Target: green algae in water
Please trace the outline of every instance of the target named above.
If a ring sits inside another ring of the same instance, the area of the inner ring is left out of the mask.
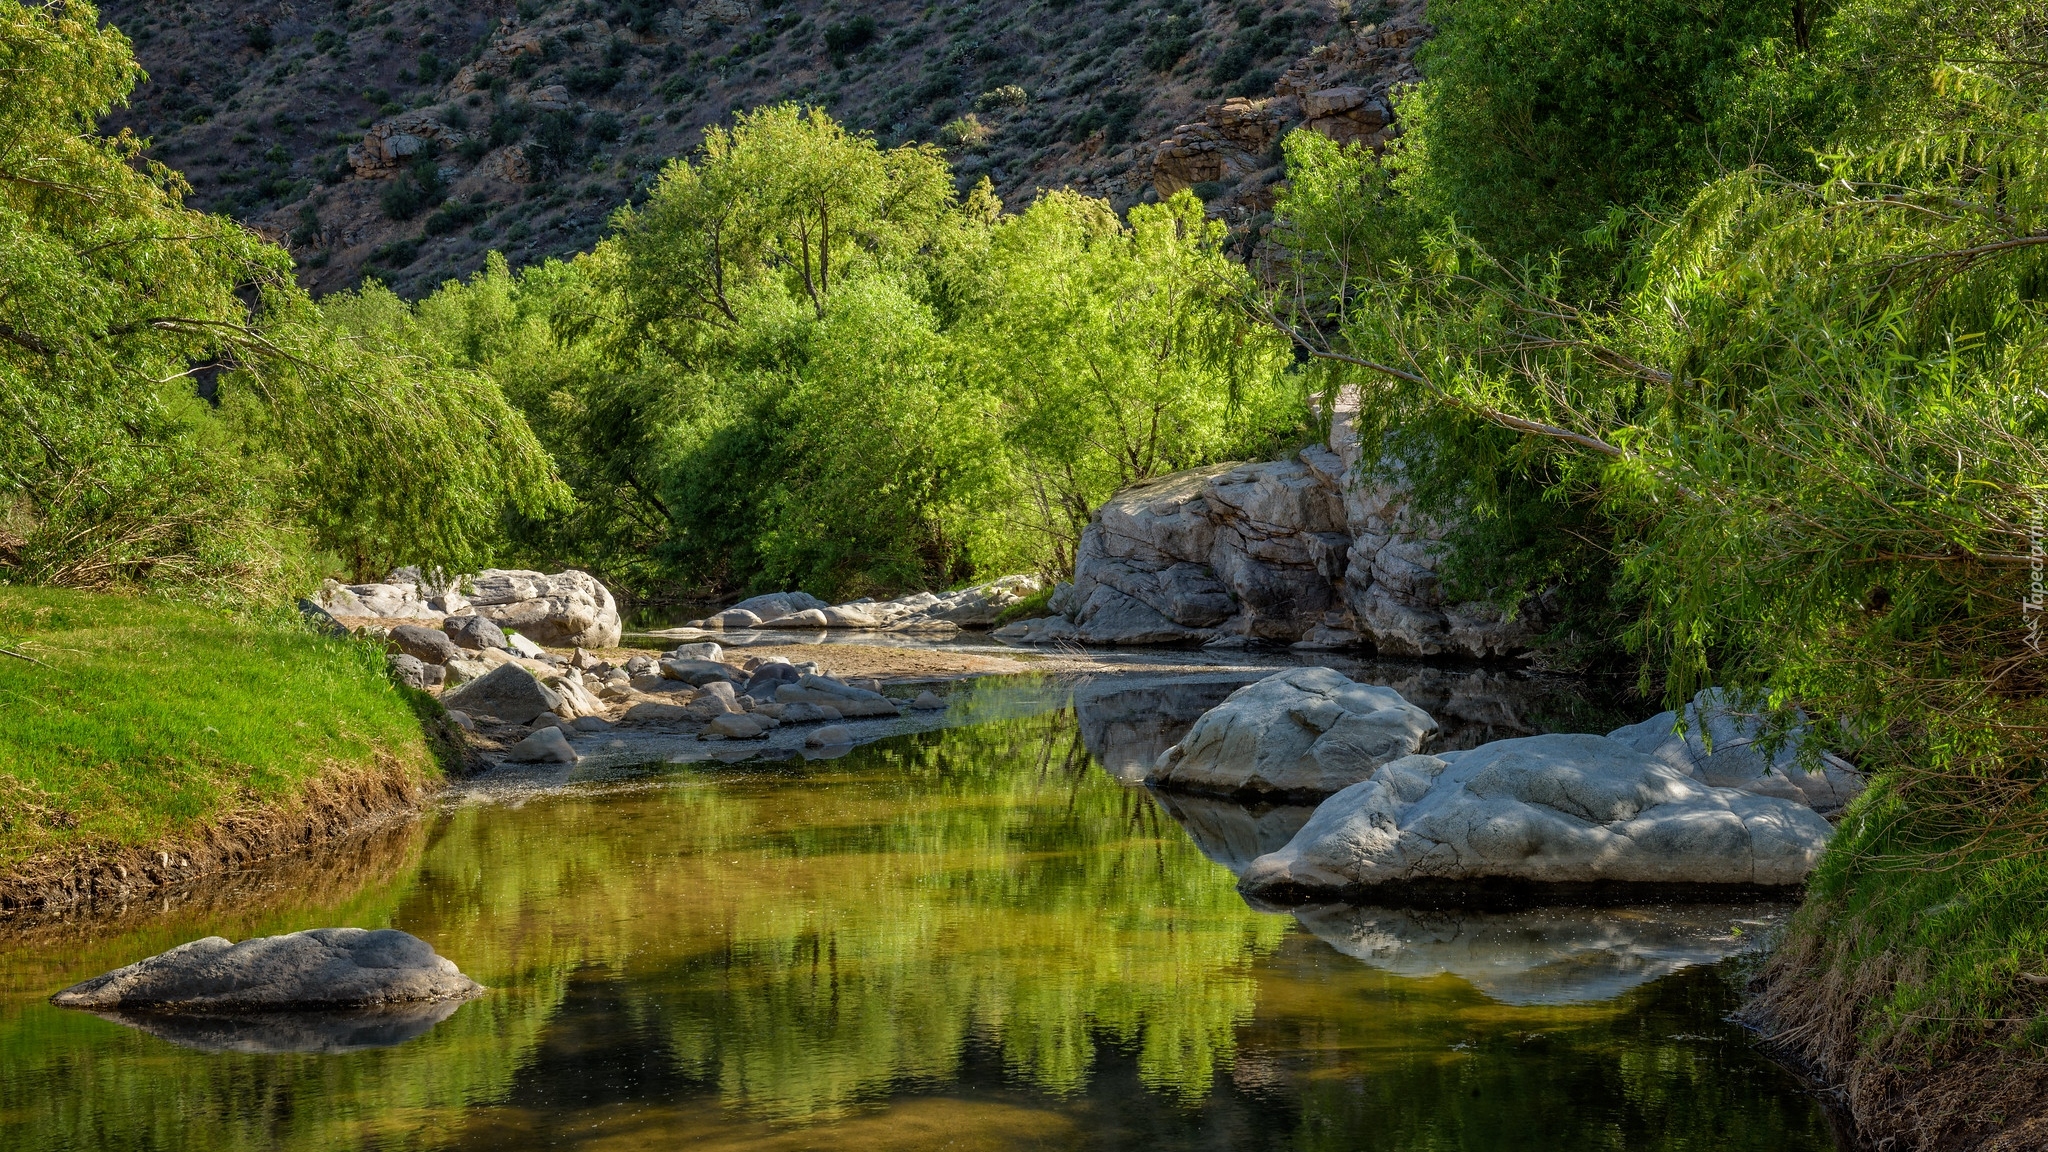
[[[0,950],[0,1147],[15,1149],[671,1148],[1642,1149],[1796,1152],[1835,1146],[1818,1104],[1724,1020],[1738,996],[1725,970],[1568,949],[1502,981],[1470,968],[1466,978],[1374,956],[1374,934],[1407,921],[1340,909],[1293,915],[1252,910],[1235,893],[1227,841],[1285,834],[1271,813],[1207,812],[1199,844],[1147,792],[1120,784],[1092,761],[1070,709],[890,740],[833,761],[686,770],[644,783],[456,807],[352,855],[127,927],[11,943]],[[401,927],[426,939],[492,990],[416,1040],[373,1051],[284,1055],[193,1050],[43,1000],[53,989],[203,934],[242,937],[330,924]],[[1450,930],[1488,964],[1512,955],[1526,926],[1488,922]]]

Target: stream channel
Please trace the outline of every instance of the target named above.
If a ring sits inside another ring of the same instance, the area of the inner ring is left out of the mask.
[[[1235,892],[1234,868],[1287,840],[1309,811],[1153,794],[1135,780],[1145,764],[1258,668],[1199,672],[1162,658],[1157,672],[956,684],[946,716],[827,758],[769,758],[689,739],[662,760],[595,758],[560,780],[481,777],[459,783],[433,811],[311,859],[201,883],[108,920],[34,924],[0,937],[0,1149],[204,1149],[1058,1149],[1681,1150],[1800,1152],[1840,1147],[1823,1103],[1731,1021],[1754,950],[1790,910],[1779,904],[1436,910],[1340,906],[1253,908]],[[138,1027],[48,1005],[53,990],[206,934],[236,939],[334,925],[401,928],[425,939],[491,991],[455,1008],[383,1019],[156,1019]],[[1357,678],[1391,684],[1439,718],[1449,748],[1544,730],[1601,731],[1636,718],[1590,700],[1581,683],[1493,671],[1329,661]]]

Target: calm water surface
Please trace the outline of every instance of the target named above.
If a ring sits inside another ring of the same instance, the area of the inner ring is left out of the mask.
[[[1731,955],[1781,910],[1739,907],[1454,915],[1337,907],[1262,912],[1239,899],[1230,866],[1289,834],[1306,811],[1160,802],[1113,774],[1201,707],[1153,693],[1043,709],[867,746],[837,760],[670,768],[634,779],[468,801],[296,872],[244,878],[102,929],[54,928],[0,942],[0,1147],[11,1149],[924,1149],[1818,1150],[1835,1147],[1822,1109],[1725,1019],[1739,998]],[[201,1022],[160,1035],[44,1003],[55,988],[206,934],[242,937],[328,925],[402,928],[426,939],[492,991],[442,1019],[375,1029],[301,1021],[288,1032]]]

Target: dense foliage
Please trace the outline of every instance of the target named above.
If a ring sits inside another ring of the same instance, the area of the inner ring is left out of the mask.
[[[1222,254],[1223,231],[1189,195],[1118,218],[1106,203],[1063,192],[1005,216],[984,184],[962,198],[942,157],[928,147],[882,148],[812,110],[781,105],[738,116],[693,158],[673,161],[645,203],[618,212],[609,238],[586,256],[511,273],[499,262],[466,283],[451,283],[392,324],[431,333],[455,364],[479,367],[522,407],[580,498],[576,512],[526,523],[523,536],[538,555],[594,567],[642,589],[734,590],[797,585],[828,596],[950,584],[1024,569],[1064,570],[1087,514],[1119,485],[1194,465],[1264,451],[1303,435],[1308,409],[1282,342],[1228,305],[1249,288],[1247,272]]]
[[[140,77],[125,40],[84,3],[0,3],[0,285],[0,578],[95,587],[140,583],[197,588],[230,598],[271,597],[306,584],[324,554],[362,574],[401,560],[471,567],[492,557],[507,507],[538,513],[562,498],[547,460],[517,414],[484,378],[423,364],[411,348],[340,321],[363,308],[320,309],[295,286],[287,253],[227,220],[185,209],[180,177],[141,158],[137,139],[96,135],[93,121],[122,99]]]
[[[1700,114],[1645,126],[1640,97],[1605,96],[1616,130],[1553,192],[1530,162],[1571,104],[1543,80],[1542,53],[1502,52],[1525,35],[1505,13],[1431,46],[1432,77],[1402,108],[1416,119],[1390,164],[1301,135],[1288,143],[1295,180],[1278,213],[1299,261],[1270,317],[1365,391],[1394,465],[1421,478],[1429,507],[1463,513],[1460,568],[1509,601],[1539,593],[1580,556],[1607,573],[1604,601],[1579,587],[1581,622],[1604,616],[1672,702],[1707,684],[1731,684],[1784,720],[1796,704],[1876,777],[1816,880],[1814,902],[1779,963],[1777,1000],[1836,1069],[1960,1051],[1951,1045],[1995,1036],[2038,1045],[2048,1019],[2013,980],[2048,961],[2037,896],[2048,823],[2040,802],[2048,680],[2027,595],[2048,489],[2048,402],[2041,391],[2048,91],[2038,67],[2043,35],[2030,10],[1996,1],[1942,5],[1865,0],[1776,35],[1761,16],[1745,49],[1685,65]],[[1543,26],[1545,38],[1609,37],[1616,21],[1669,48],[1696,42],[1686,19],[1633,8]],[[1618,183],[1598,176],[1610,148],[1662,142]],[[1930,934],[1921,910],[1933,892],[1971,910]],[[1483,101],[1460,103],[1457,81],[1490,75]],[[1915,1118],[1929,1134],[1954,1121],[1947,1102]],[[1716,133],[1740,131],[1746,150],[1715,150]],[[1537,61],[1513,85],[1502,68],[1508,59]],[[1459,5],[1445,21],[1454,30],[1477,10]]]

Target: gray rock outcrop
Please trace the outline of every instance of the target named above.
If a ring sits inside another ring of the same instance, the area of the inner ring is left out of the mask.
[[[769,605],[747,608],[751,601],[736,605],[760,616],[758,621],[746,626],[759,629],[942,632],[991,626],[1003,610],[1040,590],[1041,582],[1035,576],[1015,575],[949,593],[920,592],[886,601],[860,600],[838,605],[822,605],[809,596],[785,613],[770,616],[761,611]],[[715,617],[694,624],[710,628]],[[717,626],[734,627],[729,622]]]
[[[427,664],[443,664],[460,656],[462,650],[443,632],[434,628],[409,624],[393,627],[387,637],[387,644],[390,650],[411,656]]]
[[[233,943],[219,936],[201,939],[64,989],[50,998],[56,1006],[94,1010],[135,1009],[214,1011],[262,1011],[355,1008],[467,998],[483,990],[419,938],[393,929],[325,928]]]
[[[1328,799],[1286,847],[1255,860],[1241,881],[1246,892],[1284,898],[1303,892],[1331,892],[1440,881],[1788,886],[1802,882],[1818,860],[1833,830],[1826,820],[1799,802],[1704,784],[1620,741],[1600,736],[1555,734],[1499,741],[1469,751],[1402,757]]]
[[[556,722],[538,729],[506,750],[502,759],[516,763],[574,763],[580,758],[559,726],[559,718],[548,716],[548,720]]]
[[[1288,670],[1241,688],[1197,720],[1182,741],[1163,752],[1146,778],[1154,786],[1219,794],[1253,793],[1299,797],[1324,797],[1370,778],[1382,765],[1415,752],[1438,730],[1435,720],[1391,689],[1356,683],[1332,669],[1313,667]]]
[[[775,701],[786,704],[806,703],[832,707],[844,718],[899,715],[898,706],[880,693],[847,685],[823,676],[803,675],[795,684],[779,684],[775,691]]]
[[[1012,625],[996,632],[999,639],[1028,644],[1144,645],[1271,641],[1324,650],[1370,647],[1385,655],[1495,657],[1520,652],[1533,635],[1527,622],[1508,621],[1484,602],[1444,603],[1438,577],[1443,531],[1411,514],[1407,490],[1401,485],[1360,480],[1356,393],[1346,393],[1333,412],[1330,445],[1306,448],[1294,460],[1206,467],[1145,481],[1116,493],[1097,510],[1077,547],[1074,580],[1049,606],[1059,615]]]
[[[493,621],[483,616],[470,615],[446,617],[442,622],[442,631],[457,647],[470,651],[480,651],[486,649],[505,649],[509,647],[504,631]]]
[[[558,711],[563,703],[560,695],[540,682],[529,670],[517,664],[508,663],[501,665],[482,677],[446,693],[442,698],[443,707],[462,710],[472,716],[483,716],[514,724],[527,724],[540,714]]]

